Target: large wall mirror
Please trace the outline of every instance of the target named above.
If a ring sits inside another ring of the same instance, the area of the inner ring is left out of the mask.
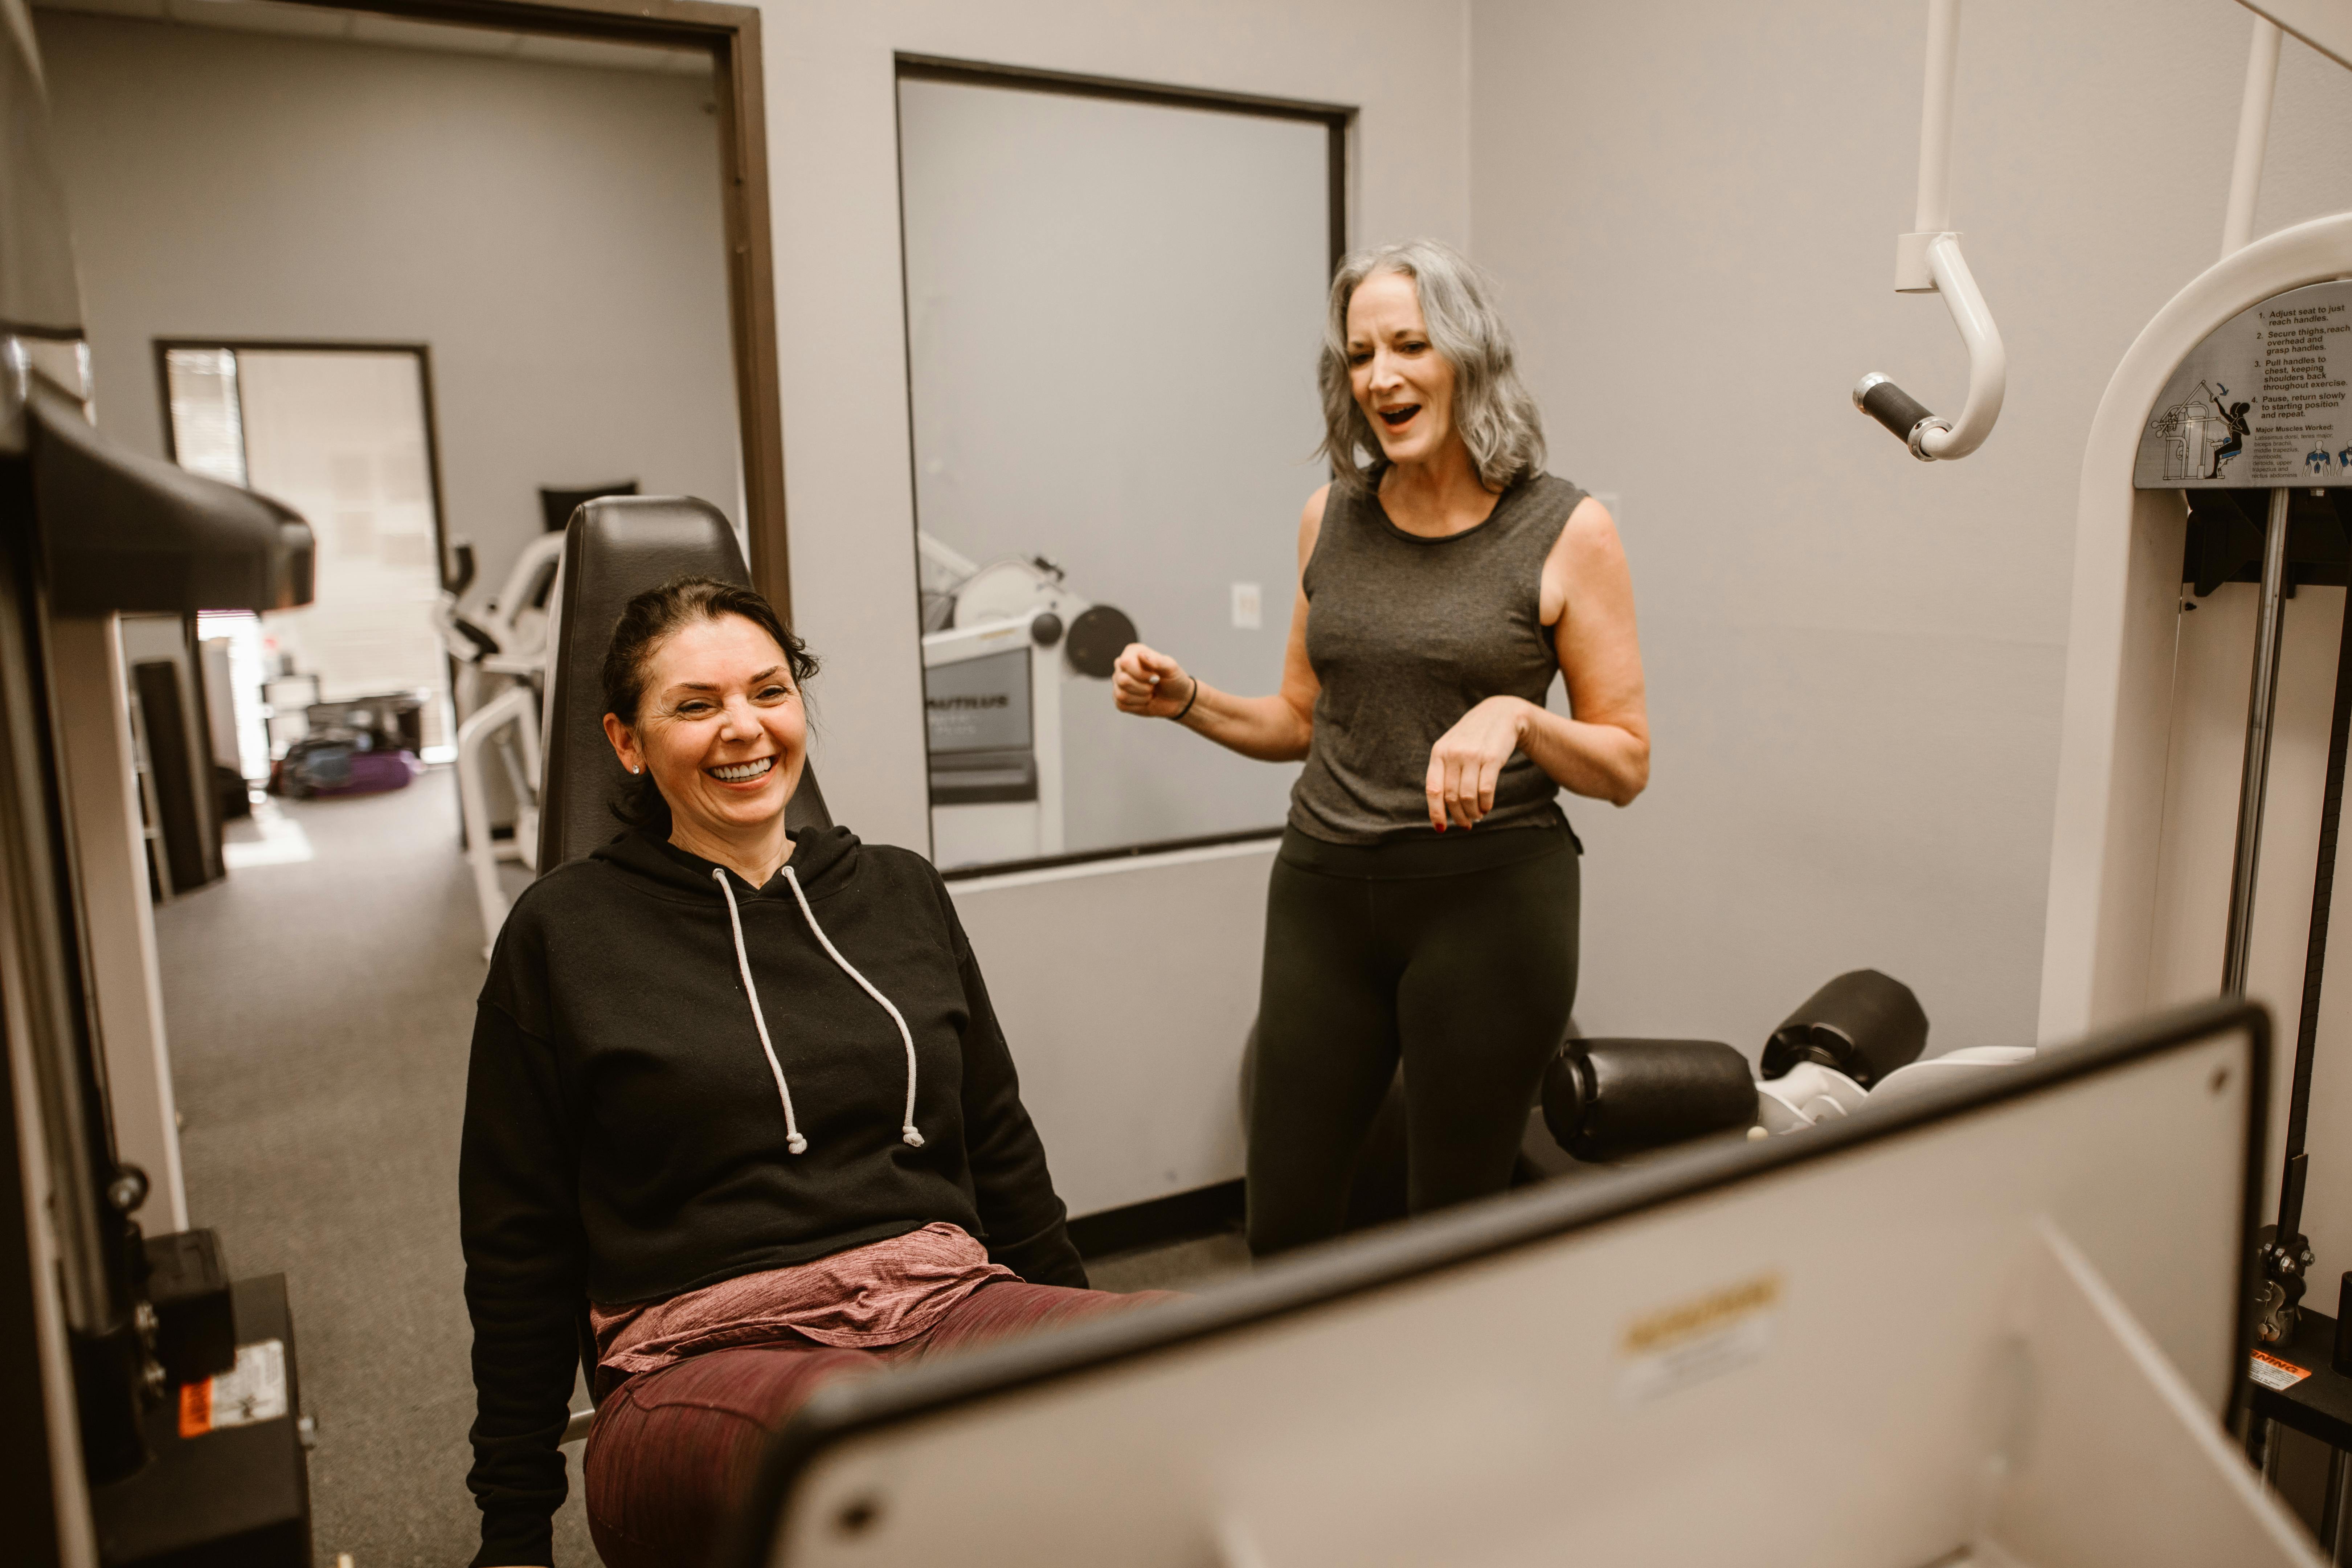
[[[898,85],[907,314],[933,858],[952,872],[1276,831],[1296,769],[1246,762],[1171,725],[1116,712],[1108,664],[1131,637],[1171,651],[1223,689],[1270,692],[1277,685],[1297,574],[1295,526],[1303,500],[1321,481],[1315,365],[1327,283],[1344,240],[1345,110],[901,58]]]

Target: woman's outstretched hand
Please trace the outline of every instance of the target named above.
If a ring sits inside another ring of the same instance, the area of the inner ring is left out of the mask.
[[[1122,712],[1153,718],[1172,718],[1189,705],[1197,684],[1176,661],[1141,643],[1129,644],[1116,660],[1112,681],[1116,707]]]
[[[1449,825],[1467,828],[1491,812],[1499,773],[1520,745],[1530,705],[1517,697],[1496,696],[1480,702],[1454,725],[1433,746],[1426,776],[1426,797],[1432,827],[1443,833]]]

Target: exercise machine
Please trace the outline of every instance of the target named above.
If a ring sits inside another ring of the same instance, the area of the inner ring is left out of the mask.
[[[298,1358],[282,1276],[234,1279],[219,1237],[187,1227],[160,1021],[149,1016],[146,973],[117,950],[152,952],[144,871],[132,854],[140,816],[121,679],[119,618],[125,611],[192,616],[198,609],[288,610],[311,599],[313,543],[308,524],[277,502],[114,447],[92,428],[80,302],[26,29],[0,29],[0,110],[12,129],[0,154],[0,1399],[14,1429],[0,1490],[10,1562],[72,1565],[204,1561],[309,1568],[310,1548]]]
[[[1836,976],[1806,999],[1771,1033],[1752,1069],[1745,1054],[1720,1042],[1642,1039],[1570,1039],[1546,1069],[1541,1107],[1543,1121],[1558,1146],[1580,1161],[1611,1162],[1735,1130],[1758,1138],[1797,1131],[1945,1084],[2034,1059],[2032,1047],[1972,1047],[1926,1058],[1929,1022],[1910,988],[1877,971],[1861,970]]]
[[[2352,456],[2339,371],[2352,374],[2352,289],[2334,281],[2352,272],[2352,213],[2252,237],[2283,32],[2352,66],[2352,10],[2315,0],[2242,0],[2254,17],[2219,262],[2184,286],[2143,331],[2114,374],[2094,418],[2082,471],[2040,1023],[2043,1038],[2063,1038],[2190,995],[2269,995],[2297,1020],[2274,1223],[2262,1238],[2257,1333],[2273,1346],[2292,1342],[2315,1250],[2304,1232],[2312,1079],[2352,696],[2352,637],[2338,646],[2326,766],[2318,776],[2272,776],[2295,588],[2347,580],[2340,473]],[[1896,287],[1942,292],[1971,357],[1968,405],[1950,428],[1883,376],[1865,377],[1854,400],[1926,459],[1960,456],[1990,429],[2006,369],[1996,332],[1959,256],[1946,198],[1958,0],[1932,0],[1916,228],[1898,240]],[[2269,919],[2261,916],[2264,827],[2283,816],[2317,838],[2307,912],[2295,883]],[[2339,1448],[2332,1478],[2329,1534],[2338,1537],[2352,1464]],[[2245,1436],[2260,1457],[2268,1421],[2256,1419]],[[2253,584],[2252,596],[2215,595],[2236,580]],[[2300,928],[2264,947],[2257,932]]]
[[[495,943],[509,906],[497,869],[500,861],[516,861],[536,871],[541,763],[541,727],[549,613],[563,549],[563,534],[545,532],[527,543],[497,595],[469,605],[465,597],[476,576],[472,545],[457,545],[458,576],[436,606],[436,620],[457,675],[452,686],[458,717],[455,762],[467,853],[483,927],[485,957]],[[499,763],[515,807],[510,834],[496,834],[488,784],[487,760],[494,755]]]
[[[1057,856],[1065,851],[1062,689],[1070,679],[1108,680],[1118,655],[1138,637],[1131,619],[1114,607],[1087,600],[1067,587],[1062,569],[1041,556],[977,564],[927,533],[918,533],[922,579],[924,691],[934,859],[942,868]]]
[[[776,1439],[722,1564],[814,1568],[919,1561],[1303,1568],[1318,1564],[1748,1563],[1865,1568],[1933,1563],[2315,1568],[2308,1539],[2248,1471],[2223,1433],[2249,1336],[2240,1269],[2258,1194],[2269,1027],[2260,1009],[2225,1001],[2200,1006],[1784,1137],[1735,1143],[1591,1181],[1549,1185],[1292,1258],[1190,1300],[822,1390]]]

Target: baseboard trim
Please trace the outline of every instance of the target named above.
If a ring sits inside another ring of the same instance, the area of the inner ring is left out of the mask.
[[[1068,1221],[1068,1234],[1082,1258],[1092,1258],[1240,1228],[1245,1215],[1245,1183],[1239,1179],[1087,1215]]]

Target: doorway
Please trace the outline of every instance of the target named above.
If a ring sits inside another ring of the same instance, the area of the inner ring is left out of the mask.
[[[255,779],[260,747],[277,751],[307,733],[307,709],[264,700],[282,681],[323,705],[388,696],[416,700],[420,761],[448,762],[454,724],[446,656],[433,614],[444,587],[445,527],[440,503],[428,351],[425,346],[163,342],[155,344],[170,455],[184,468],[270,495],[311,521],[318,538],[313,603],[259,617],[207,616],[201,630],[228,639],[241,772]]]

